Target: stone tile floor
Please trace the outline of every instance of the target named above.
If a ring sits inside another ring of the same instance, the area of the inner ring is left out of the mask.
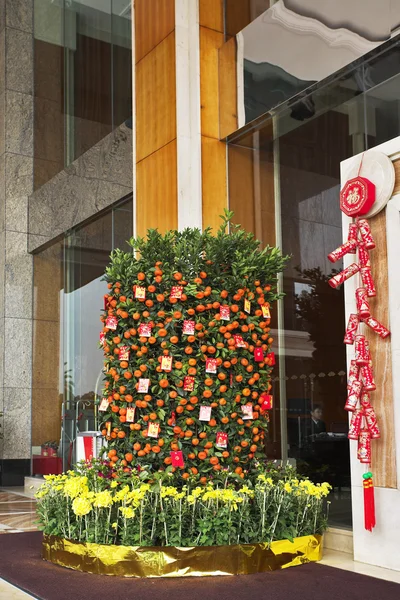
[[[24,492],[24,488],[0,488],[0,534],[7,533],[18,533],[31,531],[35,531],[37,527],[35,523],[36,519],[36,501],[28,494]],[[24,600],[32,597],[5,581],[0,579],[0,600]]]
[[[23,488],[18,488],[19,491],[13,491],[9,489],[0,488],[0,534],[5,533],[17,533],[29,531],[35,531],[37,528],[36,523],[36,503],[35,499],[30,497],[24,493]]]

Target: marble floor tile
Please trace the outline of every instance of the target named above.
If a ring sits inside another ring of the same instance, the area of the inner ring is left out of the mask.
[[[34,512],[36,509],[36,503],[27,501],[21,502],[17,502],[13,501],[11,502],[3,502],[5,503],[0,502],[0,515],[13,513],[17,513],[22,512],[20,513]]]
[[[36,527],[36,522],[38,518],[35,512],[30,512],[25,514],[20,513],[18,514],[9,514],[0,516],[0,524],[7,525],[13,528],[23,529],[28,528],[32,528]]]
[[[0,491],[0,502],[7,502],[22,501],[26,500],[27,501],[32,501],[32,499],[25,496],[21,494],[17,494],[5,491]]]
[[[13,586],[4,580],[0,578],[0,600],[25,600],[30,598],[34,598],[34,597]]]
[[[323,559],[319,563],[329,566],[380,579],[397,583],[400,583],[400,572],[354,561],[351,554],[328,549],[324,551]]]

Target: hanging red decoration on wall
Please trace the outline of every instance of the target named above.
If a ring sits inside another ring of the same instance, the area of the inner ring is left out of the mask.
[[[371,209],[375,201],[375,187],[372,182],[358,174],[356,178],[349,180],[344,186],[340,195],[340,208],[347,215],[356,219],[350,223],[347,241],[327,256],[330,261],[335,262],[348,254],[357,254],[352,264],[331,278],[328,283],[331,287],[336,288],[355,275],[360,279],[355,295],[357,313],[350,314],[344,339],[345,344],[354,345],[354,358],[350,363],[348,383],[348,395],[344,409],[352,413],[348,435],[349,439],[358,441],[357,456],[361,463],[370,465],[372,448],[371,441],[380,437],[380,431],[375,412],[371,403],[371,394],[376,388],[373,372],[373,364],[368,341],[363,334],[365,325],[383,339],[390,335],[389,330],[373,317],[370,309],[369,298],[376,296],[376,290],[371,270],[370,251],[376,246],[368,220],[359,217],[366,215]],[[365,528],[371,532],[375,524],[375,507],[372,474],[368,472],[363,475]],[[362,165],[361,161],[359,173]]]

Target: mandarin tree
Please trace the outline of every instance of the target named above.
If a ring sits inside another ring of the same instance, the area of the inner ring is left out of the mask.
[[[108,439],[108,458],[117,466],[158,471],[175,465],[184,479],[195,474],[204,483],[209,475],[225,468],[242,476],[253,460],[264,456],[264,437],[267,426],[271,365],[270,306],[277,298],[277,278],[287,261],[277,248],[262,248],[253,235],[230,223],[231,214],[227,210],[217,233],[214,237],[210,230],[188,229],[161,234],[156,230],[149,230],[146,238],[131,239],[132,253],[115,250],[105,276],[109,289],[101,319],[104,325],[101,336],[105,357],[105,379],[104,396],[100,408],[102,434]]]

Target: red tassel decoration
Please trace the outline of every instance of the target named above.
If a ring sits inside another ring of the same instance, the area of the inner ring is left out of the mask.
[[[364,518],[365,530],[372,531],[376,524],[375,509],[374,490],[373,477],[371,472],[368,472],[363,475],[364,502]]]

